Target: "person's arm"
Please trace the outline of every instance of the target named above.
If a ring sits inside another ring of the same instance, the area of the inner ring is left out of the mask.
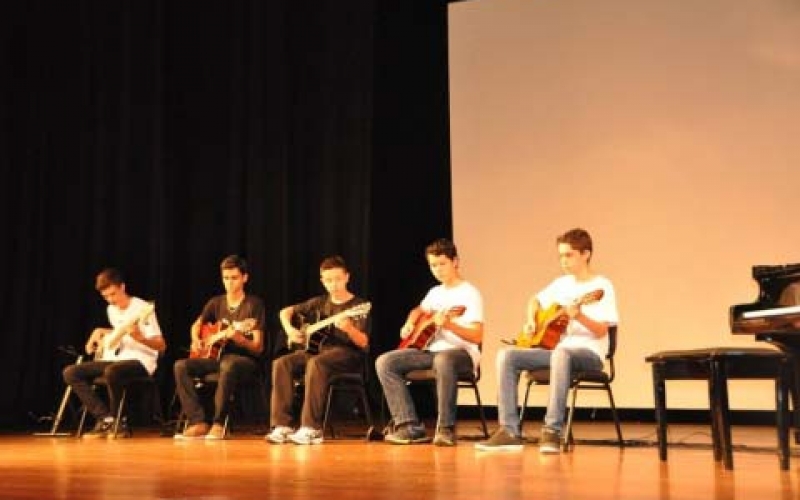
[[[288,342],[290,344],[300,344],[305,343],[305,335],[299,330],[292,325],[292,319],[295,313],[295,306],[291,305],[281,309],[279,313],[279,320],[287,336]]]
[[[573,320],[577,321],[585,327],[593,334],[595,338],[602,338],[608,334],[609,323],[607,322],[594,320],[585,314],[583,312],[580,305],[570,305],[565,308],[566,314]]]
[[[530,334],[535,332],[537,327],[536,322],[536,316],[538,312],[541,308],[541,306],[536,295],[533,295],[528,302],[526,316],[526,321],[523,327],[523,331]]]
[[[419,305],[409,312],[405,323],[401,328],[400,332],[401,338],[407,338],[413,331],[419,319],[425,312]]]
[[[369,339],[367,334],[356,326],[354,322],[348,317],[344,317],[335,322],[335,327],[344,332],[355,345],[361,349],[365,349],[368,345]]]
[[[235,329],[233,329],[231,334],[227,337],[234,343],[246,349],[256,356],[260,355],[263,350],[263,332],[259,329],[253,329],[248,332],[243,332]]]
[[[137,323],[132,326],[128,334],[130,338],[137,342],[161,353],[163,353],[166,349],[166,343],[162,335],[155,335],[149,337],[145,336]]]
[[[450,331],[465,340],[474,344],[481,344],[483,339],[483,322],[471,322],[466,325],[462,325],[453,321],[453,318],[446,312],[438,312],[435,317],[435,323],[439,326]]]

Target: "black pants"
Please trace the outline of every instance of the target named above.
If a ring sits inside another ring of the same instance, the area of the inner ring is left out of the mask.
[[[207,374],[219,372],[219,377],[214,396],[214,410],[213,423],[223,424],[228,412],[228,402],[233,392],[240,383],[249,380],[254,380],[258,370],[256,361],[249,357],[231,353],[224,354],[220,360],[201,358],[181,359],[174,364],[174,371],[176,390],[181,403],[182,411],[186,416],[190,425],[206,421],[206,416],[195,387],[195,378],[201,378]]]
[[[65,368],[63,375],[64,380],[72,389],[90,414],[97,419],[101,419],[117,413],[122,392],[130,380],[149,375],[139,360],[122,360],[120,361],[92,361],[71,365]],[[107,406],[91,387],[94,379],[101,376],[107,380],[108,398]]]
[[[295,388],[294,382],[304,375],[305,394],[301,414],[300,425],[320,429],[323,419],[329,379],[332,374],[357,372],[363,369],[364,354],[348,347],[335,346],[327,348],[323,347],[319,354],[311,355],[303,351],[296,351],[285,355],[272,362],[271,426],[289,426],[292,420],[291,411]]]

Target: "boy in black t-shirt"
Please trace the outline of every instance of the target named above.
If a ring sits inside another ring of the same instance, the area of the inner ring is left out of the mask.
[[[368,345],[367,314],[371,305],[348,290],[349,273],[343,259],[338,256],[324,258],[320,266],[321,282],[328,293],[282,309],[279,314],[280,321],[287,335],[289,344],[297,349],[275,360],[272,366],[271,422],[272,430],[265,438],[270,442],[280,444],[289,440],[297,444],[320,444],[323,440],[321,425],[330,376],[335,373],[356,372],[363,368],[364,352]],[[292,419],[291,410],[294,393],[294,379],[304,375],[305,392],[300,421],[301,427],[296,430],[290,427]],[[312,324],[300,330],[291,323],[295,315]]]
[[[224,423],[227,413],[227,406],[231,393],[238,384],[258,376],[258,360],[263,348],[263,329],[265,314],[264,302],[257,296],[245,293],[245,285],[249,277],[245,260],[237,255],[225,257],[220,266],[222,279],[226,293],[212,298],[207,302],[201,314],[191,327],[191,358],[177,361],[174,366],[176,390],[189,424],[183,433],[175,435],[175,439],[224,439]],[[219,377],[214,398],[214,413],[210,429],[195,387],[195,378],[219,371]]]

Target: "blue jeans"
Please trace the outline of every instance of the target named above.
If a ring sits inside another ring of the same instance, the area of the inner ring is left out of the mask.
[[[448,426],[455,426],[456,410],[457,384],[459,375],[470,375],[473,370],[472,361],[467,351],[460,349],[454,349],[436,352],[422,351],[415,349],[399,349],[385,353],[376,359],[376,371],[381,383],[395,426],[419,421],[406,381],[405,376],[409,371],[432,369],[435,373],[438,416],[437,427]]]
[[[599,370],[603,368],[603,362],[598,355],[589,349],[558,346],[553,350],[507,347],[498,351],[496,360],[498,387],[498,414],[499,422],[507,431],[516,436],[520,436],[520,427],[518,403],[518,384],[521,371],[525,370],[550,369],[549,397],[544,422],[545,426],[560,432],[563,426],[566,408],[566,401],[571,382],[573,372],[589,370]]]

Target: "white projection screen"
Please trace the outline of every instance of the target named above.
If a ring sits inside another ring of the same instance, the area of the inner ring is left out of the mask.
[[[733,345],[762,346],[751,336],[731,335],[728,316],[730,305],[755,301],[759,286],[751,278],[752,265],[800,263],[800,225],[797,217],[800,188],[800,0],[678,0],[654,2],[631,0],[472,0],[449,5],[449,62],[454,231],[465,277],[477,285],[485,296],[486,324],[481,390],[487,404],[496,404],[495,356],[502,338],[513,338],[522,326],[527,298],[559,274],[555,238],[570,227],[589,229],[595,242],[594,268],[615,283],[621,320],[614,393],[621,408],[653,408],[651,373],[644,356],[660,350]],[[731,406],[735,409],[774,409],[772,385],[764,380],[731,382]],[[699,382],[669,382],[668,395],[670,408],[707,408],[707,387]],[[579,406],[607,407],[605,394],[589,392],[579,398]],[[532,391],[532,406],[545,406],[545,388]],[[473,404],[463,393],[460,404]]]

